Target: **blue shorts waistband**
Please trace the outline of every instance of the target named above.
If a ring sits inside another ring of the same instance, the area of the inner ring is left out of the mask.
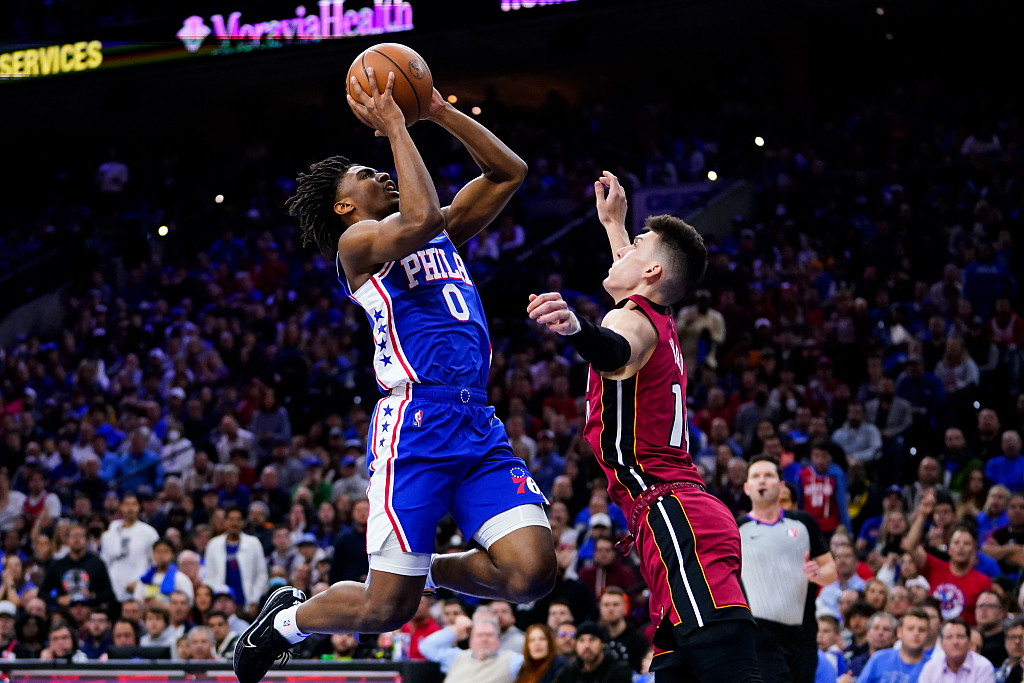
[[[470,404],[483,406],[487,406],[487,393],[484,389],[443,385],[433,385],[414,384],[390,390],[390,397],[405,397],[408,391],[412,398],[462,405]]]

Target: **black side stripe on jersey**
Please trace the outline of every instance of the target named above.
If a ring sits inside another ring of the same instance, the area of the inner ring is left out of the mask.
[[[619,481],[626,489],[631,497],[635,499],[651,484],[642,477],[635,453],[634,432],[636,411],[633,400],[635,393],[636,376],[623,380],[602,379],[603,411],[602,415],[604,428],[601,435],[602,458],[605,464],[614,470]]]
[[[666,568],[672,601],[684,626],[703,627],[705,622],[701,606],[713,611],[714,604],[709,591],[704,586],[703,573],[697,561],[693,541],[693,533],[678,503],[673,507],[674,496],[660,498],[648,511],[647,521],[654,535],[654,539]]]

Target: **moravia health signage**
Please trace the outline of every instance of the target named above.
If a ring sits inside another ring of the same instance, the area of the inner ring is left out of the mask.
[[[196,53],[208,38],[218,41],[220,46],[213,53],[245,51],[257,48],[271,48],[289,44],[314,43],[324,39],[354,37],[407,31],[413,29],[412,6],[404,0],[374,0],[373,5],[359,8],[346,7],[346,0],[319,0],[317,10],[310,11],[304,6],[296,7],[292,16],[278,19],[263,19],[249,22],[239,10],[226,15],[216,14],[206,18],[196,15],[187,18],[176,35],[190,53]]]

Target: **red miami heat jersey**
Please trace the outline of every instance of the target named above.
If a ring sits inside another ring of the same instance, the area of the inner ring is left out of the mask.
[[[609,481],[609,493],[612,501],[626,509],[646,488],[660,483],[681,482],[703,483],[689,453],[685,406],[686,372],[681,353],[674,320],[667,308],[654,304],[641,295],[633,295],[619,303],[620,307],[632,300],[649,319],[658,333],[658,342],[648,361],[633,377],[621,380],[604,378],[591,367],[589,371],[587,394],[587,420],[583,435],[591,446]]]

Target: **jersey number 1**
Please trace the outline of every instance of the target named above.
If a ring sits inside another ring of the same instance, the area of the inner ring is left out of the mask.
[[[669,446],[675,448],[682,448],[684,437],[687,443],[686,447],[688,451],[688,426],[686,422],[683,401],[683,392],[680,383],[673,383],[671,386],[674,402],[674,413],[669,442]]]
[[[450,312],[457,320],[464,321],[468,320],[470,316],[470,312],[466,302],[461,292],[454,283],[449,283],[442,288],[442,293]]]

